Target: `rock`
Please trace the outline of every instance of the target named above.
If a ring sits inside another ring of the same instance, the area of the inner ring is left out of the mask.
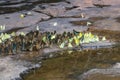
[[[69,10],[67,11],[63,14],[58,17],[69,17],[67,18],[72,17],[74,17],[74,15],[77,19],[77,17],[80,18],[80,14],[83,12],[78,9],[71,9],[73,10]]]
[[[26,65],[20,61],[14,61],[9,57],[3,57],[5,58],[0,58],[0,64],[1,62],[0,67],[0,69],[4,67],[5,68],[1,71],[0,72],[0,80],[9,80],[13,79],[17,77],[21,77],[18,75],[25,70],[28,69],[22,65]],[[13,69],[13,67],[14,67],[14,68]]]
[[[10,14],[6,14],[0,15],[0,25],[6,25],[6,29],[8,29],[20,27],[30,26],[33,25],[42,20],[46,20],[50,18],[50,17],[44,14],[31,11],[31,13],[34,15],[30,16],[27,16],[23,18],[20,18],[20,16],[22,13],[23,12],[19,13],[18,12],[16,13]],[[5,17],[9,17],[9,19],[5,19]]]
[[[120,69],[120,63],[116,63],[113,67],[113,68],[118,69],[116,68]]]
[[[105,17],[109,17],[113,18],[118,17],[120,12],[119,9],[120,6],[109,6],[111,7],[98,8],[94,7],[92,8],[88,8],[85,10],[83,11],[90,17],[95,17],[100,16]]]
[[[119,22],[115,22],[117,21],[113,19],[103,19],[105,20],[96,21],[94,24],[94,26],[97,26],[94,28],[99,29],[112,30],[116,31],[120,31],[120,26],[119,28],[120,24]],[[114,29],[113,27],[114,25]]]
[[[44,31],[42,30],[46,31],[50,31],[51,32],[55,30],[58,32],[56,33],[63,33],[65,30],[66,32],[71,31],[69,32],[73,31],[73,29],[81,31],[87,30],[88,27],[86,26],[82,27],[84,26],[78,26],[80,25],[72,26],[74,25],[69,22],[74,21],[83,20],[79,18],[54,18],[56,19],[52,19],[47,21],[41,22],[35,25],[39,25],[41,30]],[[54,27],[54,23],[57,23],[56,27],[55,25]]]
[[[2,9],[6,8],[4,9],[9,8],[15,8],[13,9],[17,8],[20,8],[30,5],[29,3],[23,3],[19,4],[7,5],[0,6],[0,8],[4,8]]]
[[[40,62],[39,64],[37,64],[30,62],[18,59],[16,59],[15,54],[14,56],[0,57],[0,80],[22,80],[22,78],[21,78],[23,75],[28,73],[30,69],[33,69],[41,67],[41,66]]]
[[[116,63],[113,67],[105,69],[92,69],[84,73],[78,77],[78,80],[95,80],[93,79],[98,80],[102,80],[100,79],[105,80],[119,80],[120,78],[120,63]]]
[[[54,0],[56,1],[46,0],[0,0],[0,14],[9,13],[15,12],[23,10],[29,10],[33,8],[38,4],[44,3],[57,2],[62,1],[60,0],[58,1]]]
[[[25,0],[1,0],[0,3],[4,5],[9,4],[9,5],[19,3],[21,3]],[[4,3],[3,4],[3,2],[4,2]]]
[[[92,1],[93,0],[65,0],[74,6],[79,6],[79,9],[84,9],[86,7],[92,7],[93,6]]]
[[[77,8],[77,6],[74,6],[65,2],[60,2],[56,3],[44,4],[42,4],[37,6],[32,10],[43,13],[50,15],[54,17],[59,17],[63,16],[66,12],[71,10]]]
[[[71,4],[69,4],[65,2],[59,2],[57,3],[51,3],[48,5],[53,6],[62,6],[66,8],[70,8],[74,6]]]
[[[38,11],[46,14],[51,16],[56,17],[61,14],[64,14],[65,10],[66,11],[64,6],[61,5],[57,6],[43,5],[38,6],[40,7],[36,6],[38,7],[32,10],[37,11]]]
[[[120,0],[65,0],[68,2],[73,5],[78,6],[79,6],[80,9],[84,9],[86,7],[93,7],[94,5],[93,4],[106,5],[119,5],[120,4]]]
[[[105,5],[120,5],[120,0],[103,0],[99,1],[97,0],[93,0],[97,2],[95,3],[101,3]]]

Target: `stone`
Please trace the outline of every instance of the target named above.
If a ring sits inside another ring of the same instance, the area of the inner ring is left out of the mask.
[[[78,80],[95,80],[93,79],[98,80],[102,80],[100,79],[105,80],[119,80],[120,78],[120,63],[116,63],[113,67],[105,69],[92,69],[84,73],[78,77]]]
[[[64,14],[65,10],[66,11],[64,6],[60,5],[56,6],[45,5],[42,5],[38,6],[34,9],[32,10],[39,12],[44,13],[51,16],[56,17],[61,14]]]
[[[82,27],[84,26],[78,26],[80,25],[72,26],[74,25],[69,22],[74,21],[83,20],[79,18],[56,18],[54,19],[53,19],[46,21],[41,22],[35,25],[39,25],[41,30],[44,31],[50,31],[51,32],[55,30],[58,32],[56,33],[63,33],[65,30],[66,32],[71,31],[69,32],[73,31],[73,29],[81,31],[83,31],[87,30],[88,27],[86,26]],[[56,27],[55,25],[54,27],[54,23],[57,23]]]
[[[11,14],[6,14],[0,15],[0,25],[6,25],[6,30],[9,29],[20,27],[30,26],[35,24],[40,21],[49,19],[50,17],[44,14],[31,11],[33,15],[31,16],[25,16],[24,18],[20,18],[20,16],[22,13],[23,12],[18,12]],[[10,18],[9,19],[5,19],[6,16]]]
[[[100,20],[95,22],[94,25],[95,26],[97,26],[94,28],[99,29],[112,30],[116,31],[120,31],[120,26],[119,28],[120,24],[119,22],[116,22],[116,20],[110,19],[103,19],[105,20]],[[113,27],[114,25],[114,29]]]

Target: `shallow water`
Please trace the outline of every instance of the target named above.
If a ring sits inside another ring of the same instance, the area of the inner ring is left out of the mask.
[[[79,77],[78,76],[91,69],[96,69],[96,68],[100,69],[104,69],[112,67],[115,63],[120,62],[120,50],[119,52],[120,47],[116,47],[118,48],[103,49],[97,50],[81,51],[74,51],[70,53],[70,51],[61,52],[57,52],[56,54],[60,54],[59,55],[53,58],[52,58],[45,60],[41,61],[43,62],[42,67],[34,71],[30,71],[32,72],[25,76],[24,75],[24,80],[34,80],[32,79],[37,80],[75,80]],[[80,78],[79,80],[81,80]]]

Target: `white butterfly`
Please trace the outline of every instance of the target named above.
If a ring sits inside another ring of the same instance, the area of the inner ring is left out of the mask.
[[[6,26],[5,25],[1,25],[0,28],[0,30],[5,30]]]
[[[36,26],[36,30],[39,31],[39,26]]]

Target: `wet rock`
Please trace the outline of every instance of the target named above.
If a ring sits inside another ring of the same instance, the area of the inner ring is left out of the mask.
[[[97,2],[95,3],[100,3],[106,5],[119,5],[120,4],[120,0],[93,0]]]
[[[34,15],[29,16],[29,15],[23,18],[20,17],[21,14],[25,12],[14,13],[12,14],[6,14],[0,15],[0,25],[4,25],[2,24],[6,25],[6,29],[8,29],[20,27],[30,26],[33,25],[42,20],[46,20],[50,18],[50,17],[44,14],[31,11],[31,13]],[[4,19],[7,17],[9,17],[9,19]],[[26,29],[28,29],[27,27]],[[29,29],[31,29],[30,27]]]
[[[117,75],[115,76],[115,75],[110,75],[109,73],[108,75],[104,75],[104,74],[99,74],[100,73],[92,74],[88,78],[85,79],[82,79],[82,80],[120,80],[120,76]],[[81,79],[80,80],[81,80]]]
[[[56,17],[61,14],[64,14],[65,10],[66,11],[64,6],[63,5],[59,5],[53,4],[49,5],[45,4],[46,5],[40,5],[38,6],[34,9],[32,10],[39,12],[44,13],[51,16]],[[51,7],[51,5],[52,5],[52,6]]]
[[[108,19],[110,17],[105,17],[99,16],[97,17],[90,17],[89,20],[93,21],[93,22],[101,20]]]
[[[78,9],[74,8],[75,9],[67,10],[64,14],[60,15],[59,16],[59,17],[66,18],[81,18],[81,13],[85,13],[84,12]]]
[[[29,3],[24,3],[24,0],[5,0],[4,3],[0,3],[0,14],[7,13],[14,12],[26,9],[27,10],[31,8],[30,6],[33,4]]]
[[[6,1],[5,0],[1,0],[0,3],[1,4],[5,4]]]
[[[19,4],[15,5],[17,4],[10,5],[6,5],[0,6],[1,9],[4,8],[2,9],[7,8],[5,9],[10,8],[8,9],[12,8],[14,9],[17,8],[22,8],[24,5],[24,7],[30,5],[26,3],[20,3],[22,4]]]
[[[0,70],[3,66],[5,69],[3,69],[0,73],[0,80],[9,80],[13,79],[17,77],[19,77],[19,73],[20,73],[25,70],[28,69],[22,65],[24,65],[25,64],[19,61],[14,61],[9,57],[3,57],[5,58],[0,58],[0,64],[1,62],[0,66]],[[13,69],[13,67],[14,67],[14,68]]]
[[[73,5],[80,6],[80,8],[91,7],[93,6],[93,4],[106,5],[119,5],[120,3],[120,1],[118,0],[65,0],[68,2]]]
[[[87,18],[92,17],[99,17],[97,16],[106,17],[110,17],[114,18],[119,16],[120,10],[119,11],[120,7],[119,9],[120,6],[112,6],[108,7],[100,8],[94,7],[81,9],[77,8],[72,9],[67,11],[62,15],[60,16],[80,16],[81,13],[85,14]]]
[[[69,4],[65,2],[60,2],[58,3],[53,3],[47,4],[43,4],[36,6],[33,10],[37,12],[46,13],[44,14],[50,15],[54,17],[74,17],[74,14],[75,16],[76,18],[76,16],[79,17],[80,15],[81,14],[75,15],[75,14],[80,13],[82,12],[77,8],[80,6],[74,6],[76,5]],[[69,14],[70,14],[70,15],[69,16]]]
[[[96,21],[94,24],[94,26],[97,26],[94,28],[101,29],[110,30],[114,30],[119,31],[120,29],[119,25],[120,27],[120,23],[119,22],[115,22],[117,21],[113,19],[106,19],[104,20]],[[114,28],[113,29],[113,27],[114,27]]]
[[[81,31],[87,30],[88,27],[86,26],[82,27],[84,26],[78,26],[80,25],[72,26],[74,25],[70,23],[70,21],[74,21],[83,20],[79,18],[54,18],[56,19],[52,19],[47,21],[41,22],[36,25],[39,25],[41,27],[39,28],[45,31],[50,31],[51,32],[55,30],[58,32],[56,33],[63,33],[65,30],[66,32],[71,31],[69,32],[73,31],[73,29]],[[53,24],[57,23],[57,25],[55,25]]]
[[[0,64],[1,62],[0,67],[0,80],[22,80],[21,76],[22,78],[22,74],[23,75],[28,73],[30,69],[33,69],[41,67],[41,64],[36,64],[29,62],[20,60],[16,60],[13,56],[8,56],[6,57],[0,57]]]
[[[0,3],[2,5],[8,5],[21,3],[25,1],[26,0],[1,0]]]
[[[120,63],[116,63],[113,67],[105,69],[92,69],[86,72],[80,76],[79,76],[78,80],[95,80],[93,79],[98,80],[102,80],[100,79],[105,80],[119,80],[120,78]]]
[[[71,23],[76,26],[76,25],[83,26],[88,26],[88,24],[86,24],[90,21],[88,20],[83,20],[79,21],[73,21],[69,22]],[[92,24],[91,21],[90,23]]]
[[[14,78],[16,79],[11,79],[14,80],[23,80],[20,78]]]
[[[92,1],[93,0],[65,0],[74,6],[79,6],[79,9],[82,9],[89,6],[90,7],[92,7],[93,6]]]
[[[58,2],[62,1],[60,0],[51,0],[53,1],[49,0],[1,0],[0,3],[0,14],[9,13],[15,12],[23,10],[29,10],[33,8],[38,4],[45,3]]]

